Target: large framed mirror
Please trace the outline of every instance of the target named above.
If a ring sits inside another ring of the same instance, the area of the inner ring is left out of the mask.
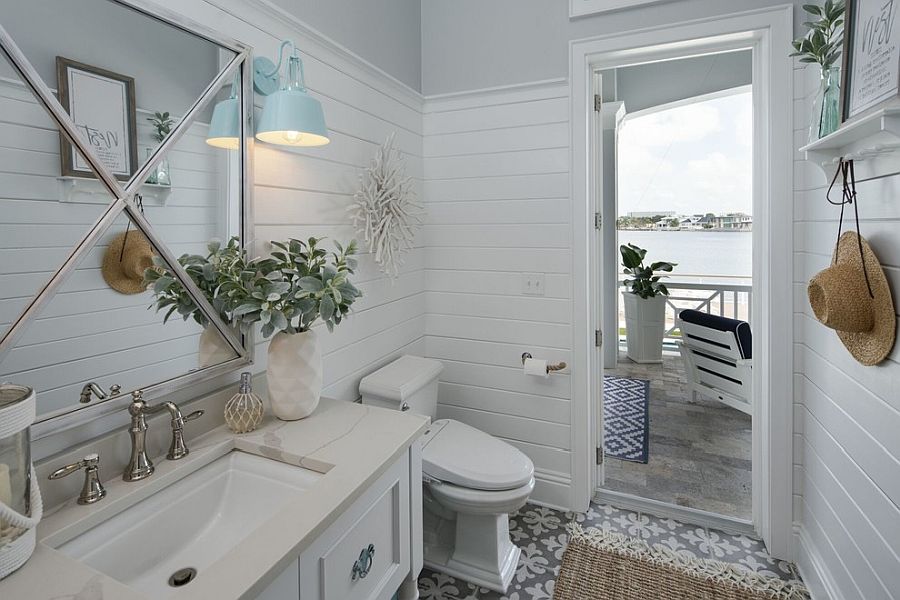
[[[141,388],[149,399],[224,374],[250,362],[252,344],[228,325],[207,298],[203,266],[209,258],[250,244],[252,93],[250,48],[146,3],[126,0],[81,0],[77,2],[0,0],[0,379],[33,387],[37,392],[38,420],[44,432],[122,409],[130,392]]]

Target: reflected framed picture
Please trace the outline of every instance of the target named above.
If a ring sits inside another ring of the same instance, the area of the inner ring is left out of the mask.
[[[120,180],[128,181],[136,169],[137,157],[135,83],[133,78],[62,57],[56,57],[59,101],[70,115],[83,139],[92,148],[102,164]],[[63,176],[85,177],[92,178],[96,176],[88,163],[72,144],[61,133],[61,172]]]
[[[874,109],[900,96],[900,26],[896,22],[900,0],[847,0],[846,9],[842,75],[842,120],[846,121]]]

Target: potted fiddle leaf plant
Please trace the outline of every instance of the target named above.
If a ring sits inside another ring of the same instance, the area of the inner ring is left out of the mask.
[[[232,271],[230,277],[220,285],[219,292],[244,331],[258,324],[264,338],[272,337],[268,350],[267,379],[270,403],[274,414],[282,420],[297,420],[309,416],[318,405],[322,386],[322,354],[313,325],[322,321],[330,332],[347,317],[351,306],[362,294],[349,280],[355,268],[356,241],[351,241],[345,248],[335,242],[335,251],[329,252],[320,247],[321,239],[311,238],[307,241],[292,239],[285,242],[272,242],[274,250],[269,257],[251,260],[243,269]]]
[[[665,330],[665,320],[666,298],[670,293],[661,279],[666,276],[658,274],[672,272],[676,264],[662,261],[652,263],[648,266],[643,263],[648,251],[632,244],[620,245],[620,251],[625,275],[630,277],[623,282],[628,291],[623,293],[626,321],[627,357],[637,363],[662,363],[662,347]]]
[[[210,328],[210,322],[172,272],[171,268],[158,256],[153,256],[154,266],[144,271],[144,284],[150,288],[155,297],[152,306],[159,312],[165,310],[163,323],[167,323],[176,314],[185,321],[192,319],[204,329],[199,338],[198,360],[200,368],[215,365],[235,357],[235,352],[214,326]],[[232,237],[225,245],[215,239],[208,243],[206,256],[187,254],[180,256],[177,260],[226,324],[233,323],[228,299],[218,293],[221,283],[232,277],[232,271],[242,269],[245,259],[238,237]]]

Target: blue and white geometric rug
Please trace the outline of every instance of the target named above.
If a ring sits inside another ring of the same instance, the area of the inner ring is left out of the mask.
[[[650,382],[645,380],[604,375],[604,443],[606,456],[632,462],[647,463],[649,458],[649,402]]]

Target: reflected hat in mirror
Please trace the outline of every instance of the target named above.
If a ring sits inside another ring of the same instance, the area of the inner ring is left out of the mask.
[[[896,316],[890,288],[883,269],[877,257],[866,240],[854,232],[850,231],[841,235],[834,253],[832,265],[817,274],[809,281],[808,290],[809,303],[817,319],[826,326],[835,330],[844,345],[857,361],[866,366],[876,365],[886,358],[894,346],[896,331]]]
[[[154,250],[144,234],[139,231],[129,230],[114,237],[107,248],[103,258],[101,270],[104,279],[111,288],[123,294],[138,294],[144,292],[148,286],[144,281],[144,273],[147,268],[153,267]]]

